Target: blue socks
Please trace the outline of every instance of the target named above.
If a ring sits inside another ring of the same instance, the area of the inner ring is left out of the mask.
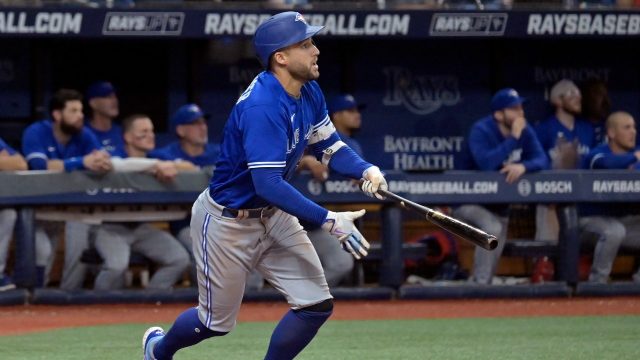
[[[286,313],[273,332],[265,360],[286,360],[293,359],[299,352],[303,350],[316,334],[318,330],[329,317],[333,310],[323,312],[304,310],[297,311],[291,310]]]
[[[228,334],[225,332],[218,332],[209,329],[202,324],[198,317],[198,312],[197,308],[190,308],[179,315],[173,325],[164,337],[156,343],[153,352],[155,358],[159,360],[170,360],[176,352],[180,349],[194,345],[208,338],[216,336],[222,336]]]

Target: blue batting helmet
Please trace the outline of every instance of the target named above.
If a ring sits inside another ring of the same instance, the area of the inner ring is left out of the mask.
[[[255,33],[253,40],[254,47],[263,66],[268,67],[269,59],[272,54],[278,50],[307,39],[313,36],[323,29],[325,26],[312,26],[308,25],[303,17],[299,12],[289,11],[277,14],[271,17],[259,25]]]

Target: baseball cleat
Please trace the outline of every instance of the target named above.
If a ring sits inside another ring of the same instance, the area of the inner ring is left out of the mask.
[[[143,356],[143,360],[155,360],[153,353],[153,349],[156,343],[162,339],[165,335],[164,330],[160,327],[152,327],[147,329],[144,335],[142,340]]]

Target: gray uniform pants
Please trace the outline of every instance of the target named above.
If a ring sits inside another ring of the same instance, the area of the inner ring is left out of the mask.
[[[130,254],[132,250],[141,253],[160,266],[150,279],[149,288],[167,289],[172,287],[180,277],[189,264],[189,255],[181,244],[168,232],[158,229],[148,224],[140,224],[132,228],[122,224],[105,224],[100,226],[96,233],[95,247],[104,260],[101,270],[95,280],[95,289],[103,290],[123,288],[124,284],[124,275],[129,265]]]
[[[17,212],[13,209],[0,209],[0,278],[3,276],[6,269],[6,262],[8,257],[9,245],[10,241],[12,237],[15,224],[17,217]]]
[[[266,280],[285,297],[292,308],[297,309],[319,303],[332,297],[323,273],[321,263],[306,233],[295,217],[280,210],[273,210],[271,214],[262,218],[231,218],[223,216],[223,207],[212,200],[207,189],[199,197],[193,205],[191,224],[191,235],[198,274],[199,303],[198,310],[200,319],[205,326],[215,331],[229,332],[234,328],[244,293],[247,277],[253,269],[257,269]]]
[[[65,223],[65,241],[64,264],[60,289],[71,290],[82,288],[87,270],[87,265],[80,261],[83,252],[89,248],[91,234],[97,229],[98,225],[92,225],[76,221],[69,221]]]
[[[595,247],[592,266],[589,277],[589,282],[604,283],[608,281],[611,270],[619,249],[622,246],[628,247],[636,249],[640,248],[640,215],[633,215],[620,218],[597,216],[590,216],[581,218],[579,222],[580,226],[582,240],[591,243],[595,243]],[[634,276],[634,281],[640,282],[640,269]]]
[[[499,216],[485,208],[478,205],[462,205],[454,210],[453,215],[462,221],[468,222],[473,225],[490,234],[496,235],[498,239],[498,245],[495,250],[489,251],[476,246],[475,250],[471,281],[481,284],[491,284],[495,272],[506,241],[508,226],[508,217]]]

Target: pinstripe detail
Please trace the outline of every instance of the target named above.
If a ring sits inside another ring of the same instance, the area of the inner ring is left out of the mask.
[[[313,130],[315,130],[323,126],[324,126],[330,122],[330,118],[328,114],[320,123],[313,125]]]
[[[286,161],[268,161],[264,162],[255,162],[249,163],[247,164],[249,169],[257,168],[274,167],[285,167],[286,165]]]
[[[210,213],[207,213],[204,220],[202,228],[202,246],[203,252],[204,274],[206,285],[206,302],[205,306],[207,310],[207,315],[205,323],[205,327],[209,328],[211,323],[212,309],[211,292],[211,288],[209,278],[209,269],[207,247],[207,233],[208,227],[211,217]]]

